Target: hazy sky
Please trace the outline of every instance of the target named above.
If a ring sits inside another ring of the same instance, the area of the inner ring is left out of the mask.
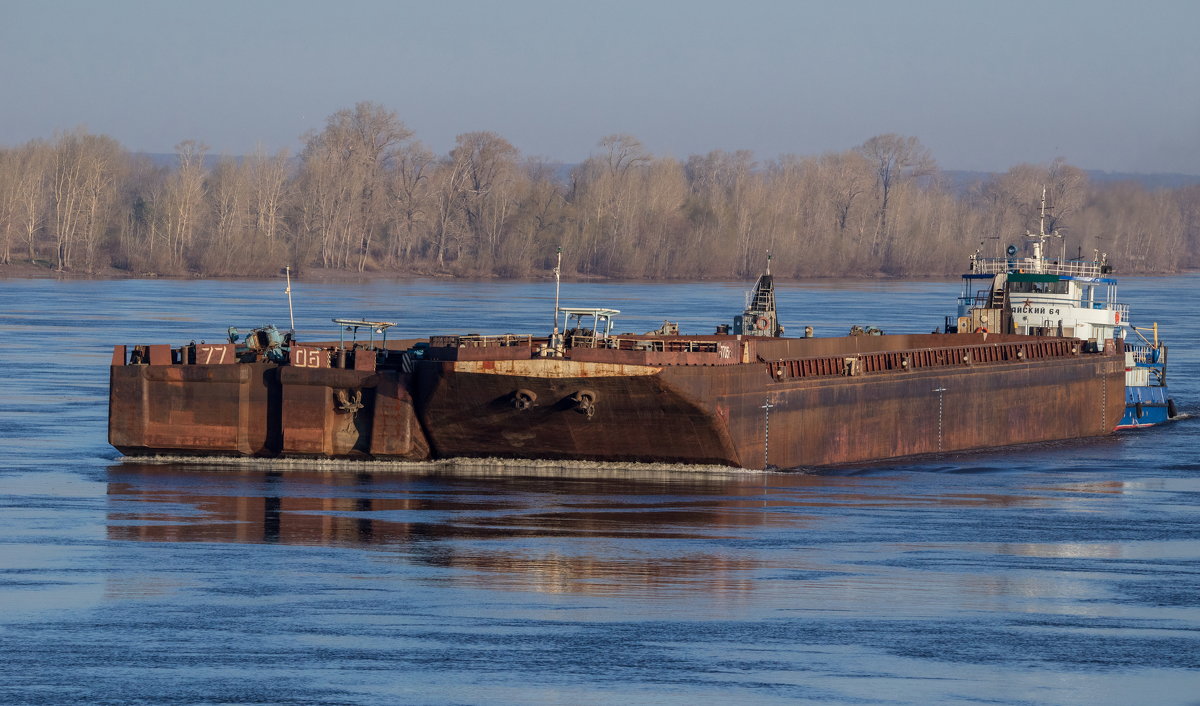
[[[1200,0],[953,1],[741,0],[737,2],[557,0],[479,2],[351,0],[323,2],[289,0],[107,1],[0,0],[0,144],[9,146],[81,125],[138,151],[169,152],[183,139],[200,139],[216,153],[241,154],[261,145],[298,151],[304,132],[322,127],[329,114],[367,99],[390,108],[432,149],[445,154],[459,132],[497,131],[527,155],[572,163],[588,156],[606,134],[631,133],[655,154],[681,157],[713,150],[751,149],[759,159],[848,149],[877,134],[892,132],[919,137],[945,169],[1003,170],[1020,162],[1045,163],[1059,156],[1080,167],[1115,171],[1200,173]]]

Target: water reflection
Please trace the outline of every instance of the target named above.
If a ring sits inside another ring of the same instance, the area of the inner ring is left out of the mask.
[[[124,463],[109,470],[109,538],[159,541],[275,542],[287,544],[382,545],[425,540],[463,540],[523,537],[696,538],[718,536],[722,528],[760,524],[779,519],[758,510],[780,505],[780,501],[762,497],[762,486],[699,476],[683,479],[627,478],[618,480],[581,475],[561,477],[512,476],[493,477],[484,482],[470,476],[427,473],[391,474],[185,468],[169,465]],[[747,513],[747,502],[756,509]]]
[[[657,592],[700,589],[712,594],[746,592],[764,584],[757,579],[825,580],[838,590],[875,584],[853,560],[855,549],[841,549],[835,557],[821,546],[896,542],[901,528],[917,517],[928,521],[931,543],[897,542],[898,551],[916,553],[970,539],[959,528],[981,509],[1037,508],[1082,502],[1061,483],[1045,493],[997,492],[957,481],[945,487],[902,483],[870,476],[645,471],[619,474],[601,466],[590,470],[536,467],[429,469],[387,473],[242,467],[216,467],[128,462],[110,467],[107,494],[107,538],[148,542],[216,542],[330,546],[392,552],[408,562],[435,570],[425,580],[556,593]],[[1108,486],[1085,492],[1084,502],[1121,490]]]
[[[661,588],[702,583],[708,592],[744,591],[751,587],[744,575],[762,566],[758,559],[708,550],[666,553],[654,548],[653,541],[710,539],[734,536],[748,527],[781,524],[804,526],[806,515],[763,512],[787,503],[763,497],[763,485],[702,475],[616,479],[586,475],[478,477],[436,473],[389,474],[254,470],[210,470],[128,462],[109,469],[107,531],[108,539],[156,542],[223,542],[341,546],[399,550],[405,558],[427,567],[454,569],[448,580],[497,588],[527,588],[549,593],[612,593],[628,587]],[[631,552],[618,543],[635,539],[639,546]]]
[[[751,526],[803,529],[827,508],[893,508],[929,505],[956,507],[1035,507],[1063,503],[1060,492],[1120,493],[1119,482],[1101,487],[1060,485],[1045,488],[1052,494],[998,492],[951,487],[900,492],[897,483],[865,476],[835,476],[788,474],[718,474],[671,471],[616,475],[581,470],[508,467],[504,473],[460,469],[379,473],[231,468],[128,462],[110,467],[108,487],[109,538],[154,541],[198,541],[341,545],[383,545],[425,540],[465,540],[530,537],[584,537],[650,539],[708,539],[737,535]]]

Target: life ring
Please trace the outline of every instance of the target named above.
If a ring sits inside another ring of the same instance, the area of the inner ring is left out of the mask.
[[[768,321],[766,317],[759,317],[757,320],[755,325],[758,330],[766,330],[768,326]]]
[[[1116,311],[1115,314],[1115,323],[1120,323],[1121,319],[1120,311]]]
[[[988,329],[987,328],[983,326],[979,326],[973,331],[976,333],[988,333]]]

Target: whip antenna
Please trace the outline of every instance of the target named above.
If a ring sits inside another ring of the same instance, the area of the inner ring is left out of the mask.
[[[287,285],[285,291],[288,298],[290,325],[291,327],[290,331],[295,332],[294,314],[292,296],[292,290],[290,280],[290,266],[285,266],[285,272],[287,279]]]
[[[554,322],[551,339],[551,347],[557,347],[557,341],[559,333],[558,326],[560,283],[561,264],[562,254],[562,247],[558,246],[556,251],[557,257],[557,262],[553,271],[555,279],[555,299]]]

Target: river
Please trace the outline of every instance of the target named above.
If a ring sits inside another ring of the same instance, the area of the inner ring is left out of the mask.
[[[1159,429],[1104,438],[835,469],[813,474],[480,462],[410,468],[135,463],[123,461],[106,442],[107,372],[113,344],[221,341],[227,326],[289,325],[282,281],[66,281],[0,279],[0,702],[8,704],[493,703],[1167,704],[1200,704],[1200,425],[1191,417]],[[302,337],[330,338],[334,315],[395,321],[397,338],[442,333],[545,333],[551,322],[551,284],[379,279],[360,285],[295,282],[296,325]],[[957,282],[851,282],[779,284],[780,317],[792,334],[811,324],[819,335],[840,335],[854,323],[898,333],[931,331],[953,307]],[[748,283],[667,284],[565,283],[562,304],[622,309],[616,330],[647,331],[670,319],[688,333],[706,333],[741,310]],[[1122,280],[1134,323],[1158,321],[1169,344],[1171,389],[1184,414],[1200,413],[1199,312],[1180,301],[1200,285],[1200,275]]]

